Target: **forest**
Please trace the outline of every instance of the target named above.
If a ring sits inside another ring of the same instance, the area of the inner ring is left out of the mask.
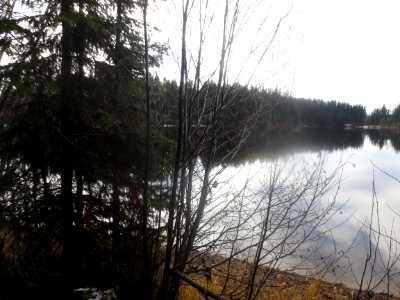
[[[387,126],[399,124],[400,120],[400,104],[394,108],[392,112],[383,105],[381,108],[377,108],[372,111],[367,117],[366,123],[369,125],[382,125]]]
[[[252,141],[310,126],[343,128],[345,124],[362,125],[367,119],[365,107],[341,102],[294,98],[279,90],[226,81],[226,76],[229,53],[239,12],[226,3],[221,32],[220,58],[215,76],[206,80],[200,75],[201,47],[195,51],[198,55],[194,76],[188,79],[188,60],[185,27],[189,19],[191,1],[182,1],[182,47],[179,79],[161,79],[151,72],[159,67],[167,53],[167,46],[148,38],[154,28],[147,22],[149,1],[115,0],[69,0],[53,1],[6,0],[1,2],[0,49],[0,299],[72,299],[73,290],[81,287],[118,288],[118,299],[176,299],[181,283],[179,274],[209,271],[209,266],[204,267],[204,254],[221,253],[223,262],[228,264],[226,281],[219,293],[235,299],[255,299],[269,274],[261,272],[259,267],[263,258],[275,254],[270,266],[292,253],[302,242],[313,235],[312,229],[324,223],[333,206],[321,209],[320,197],[338,182],[337,174],[324,174],[318,165],[305,184],[302,180],[285,190],[290,196],[282,207],[282,199],[265,194],[263,199],[269,204],[247,212],[242,191],[230,198],[221,211],[212,199],[218,186],[216,166],[225,167]],[[230,267],[250,249],[254,250],[253,260],[242,289],[236,291],[230,287]],[[253,235],[251,245],[240,248],[238,235],[242,230],[250,230],[250,220],[262,210],[265,225]],[[298,200],[315,191],[306,214],[295,216]],[[285,237],[278,241],[269,230],[272,223],[277,228],[287,228]],[[272,190],[283,194],[277,178]],[[271,239],[274,244],[270,249],[266,245]],[[192,267],[202,261],[203,267]]]

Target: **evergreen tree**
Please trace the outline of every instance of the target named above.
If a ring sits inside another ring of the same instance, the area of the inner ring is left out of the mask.
[[[1,260],[7,272],[2,273],[7,294],[15,297],[35,285],[38,293],[46,291],[49,296],[62,289],[65,298],[70,299],[71,288],[89,284],[98,286],[110,284],[119,285],[122,290],[141,288],[141,252],[134,250],[142,243],[140,233],[140,198],[144,168],[145,144],[144,125],[144,51],[137,21],[131,17],[136,8],[133,1],[106,1],[64,0],[60,2],[52,1],[17,1],[17,5],[27,14],[22,16],[12,12],[2,17],[1,40],[8,42],[0,45],[8,60],[1,64],[0,149],[1,186],[0,191],[2,214],[2,238],[12,237],[12,245],[3,250],[17,257],[27,257],[23,262]],[[155,158],[150,167],[153,181],[159,159]],[[15,262],[22,273],[18,274],[9,269]],[[150,64],[156,63],[158,58],[151,55]],[[151,151],[158,151],[156,146]]]

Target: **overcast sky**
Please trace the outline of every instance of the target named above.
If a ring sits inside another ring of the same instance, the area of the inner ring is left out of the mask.
[[[400,0],[298,0],[295,4],[299,19],[299,23],[303,26],[304,38],[299,50],[301,54],[298,56],[292,95],[327,99],[335,99],[352,103],[359,103],[365,105],[369,111],[385,103],[391,109],[400,103],[399,81],[400,63]]]
[[[252,84],[260,84],[267,88],[279,88],[290,93],[295,97],[299,97],[341,101],[366,106],[368,112],[385,104],[389,108],[393,108],[400,103],[399,81],[400,63],[400,0],[283,0],[267,1],[241,0],[244,5],[251,3],[252,8],[243,15],[243,20],[247,20],[235,47],[238,57],[232,56],[230,69],[232,74],[237,74],[244,64],[246,53],[254,39],[264,39],[264,49],[268,44],[268,38],[280,18],[290,9],[289,16],[283,20],[276,39],[261,63],[257,64],[257,57],[252,65],[248,59],[246,63],[253,70],[257,66],[257,75],[252,77]],[[169,74],[173,68],[178,69],[173,57],[179,53],[179,22],[180,18],[179,7],[170,8],[162,7],[164,17],[161,26],[163,38],[171,47],[171,57],[165,60],[163,74]],[[212,27],[219,25],[218,17],[214,16],[213,22],[208,33],[211,46],[205,56],[204,63],[212,66],[210,70],[214,68],[218,57],[218,46],[219,30]],[[257,27],[256,23],[268,14],[266,30],[257,36],[253,34]],[[192,40],[196,35],[194,30],[188,34]],[[224,1],[209,1],[215,3],[223,3]],[[177,7],[181,1],[176,1]]]

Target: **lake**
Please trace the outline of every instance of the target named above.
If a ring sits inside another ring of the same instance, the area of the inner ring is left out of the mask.
[[[213,196],[222,200],[208,207],[203,228],[216,233],[230,226],[234,228],[224,235],[226,241],[232,241],[230,247],[220,247],[218,251],[226,254],[234,249],[243,260],[254,257],[256,249],[254,241],[258,241],[262,228],[268,228],[265,232],[261,257],[266,266],[292,270],[329,280],[338,281],[357,287],[362,281],[364,288],[375,288],[379,291],[390,289],[390,293],[398,293],[400,280],[400,246],[397,241],[400,237],[400,161],[399,157],[400,139],[398,135],[376,130],[352,129],[338,131],[309,128],[302,131],[276,135],[259,141],[256,147],[242,152],[237,160],[223,169],[213,184]],[[223,217],[219,219],[214,215],[219,213],[223,211]],[[240,225],[240,229],[235,229],[234,222]],[[251,214],[255,210],[259,210],[258,214]],[[232,242],[239,236],[239,241]],[[283,259],[276,259],[280,254]]]

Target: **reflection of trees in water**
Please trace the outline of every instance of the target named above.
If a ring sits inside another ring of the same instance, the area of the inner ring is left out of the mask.
[[[363,130],[340,130],[316,128],[307,128],[301,131],[297,131],[273,134],[269,135],[265,138],[254,140],[243,147],[238,156],[237,162],[251,161],[258,159],[274,159],[280,156],[300,152],[311,152],[328,151],[328,152],[350,148],[356,149],[362,147],[365,135]]]
[[[266,141],[266,148],[267,152],[274,153],[275,150],[278,153],[286,152],[285,149],[292,151],[330,151],[341,150],[349,148],[353,148],[356,149],[361,147],[364,139],[363,132],[360,130],[339,130],[315,128],[309,128],[299,132],[295,132],[285,135],[279,135],[271,137]]]
[[[358,149],[362,147],[367,135],[373,145],[381,149],[386,145],[392,146],[395,152],[400,152],[400,135],[392,132],[380,130],[367,130],[361,129],[339,130],[323,128],[307,128],[299,131],[272,134],[258,139],[253,139],[241,148],[233,162],[236,163],[250,162],[258,159],[267,160],[275,159],[280,156],[302,152],[339,151],[347,149]]]
[[[381,149],[386,145],[390,144],[396,153],[400,151],[400,134],[389,131],[383,130],[368,130],[367,133],[370,140],[373,145],[378,147]]]
[[[396,152],[396,153],[400,152],[400,135],[398,134],[393,133],[391,136],[391,144],[393,148]]]

